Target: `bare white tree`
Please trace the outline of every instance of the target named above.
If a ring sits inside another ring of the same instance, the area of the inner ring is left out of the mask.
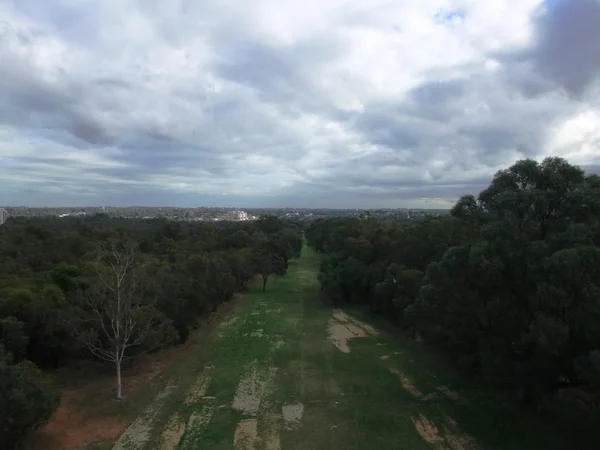
[[[135,248],[130,245],[118,245],[113,242],[108,245],[94,265],[97,276],[88,289],[80,292],[79,320],[75,327],[75,335],[96,357],[115,364],[117,383],[116,399],[121,400],[123,396],[121,369],[124,361],[156,348],[171,337],[172,329],[166,318],[154,307],[155,301],[147,285],[153,282],[146,273],[144,263],[137,258]]]

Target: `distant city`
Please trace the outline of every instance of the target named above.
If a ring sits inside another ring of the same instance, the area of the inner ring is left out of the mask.
[[[38,208],[21,206],[19,207],[6,207],[0,210],[0,224],[4,223],[8,217],[13,216],[36,217],[34,216],[78,217],[89,216],[97,214],[105,214],[111,217],[148,219],[161,218],[179,221],[248,221],[255,220],[264,215],[270,215],[297,220],[315,220],[320,218],[341,217],[359,217],[367,212],[371,217],[384,220],[418,221],[430,216],[447,215],[449,211],[442,209],[323,209],[295,208],[247,208],[243,210],[232,208],[206,207],[191,208],[169,207],[70,207]]]

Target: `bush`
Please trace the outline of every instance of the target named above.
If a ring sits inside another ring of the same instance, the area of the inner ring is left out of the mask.
[[[58,391],[52,387],[45,375],[32,362],[24,360],[16,364],[10,364],[9,359],[0,348],[0,448],[12,448],[28,433],[40,427],[49,419],[58,406],[59,402]]]

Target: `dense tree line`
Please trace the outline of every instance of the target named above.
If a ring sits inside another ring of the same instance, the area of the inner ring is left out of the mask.
[[[140,353],[185,341],[200,319],[244,289],[255,276],[261,276],[263,290],[271,274],[285,274],[288,260],[299,256],[302,245],[302,233],[292,224],[268,215],[253,223],[185,223],[162,220],[111,219],[103,214],[87,218],[11,218],[0,230],[0,399],[0,448],[10,448],[26,433],[46,421],[58,405],[59,397],[45,373],[75,360],[94,356],[117,364],[119,378],[121,362]]]
[[[440,217],[413,224],[385,223],[367,218],[322,220],[312,223],[305,232],[309,244],[327,255],[322,262],[320,281],[323,295],[332,302],[364,304],[387,317],[409,335],[423,340],[444,353],[462,369],[500,387],[516,389],[530,406],[537,409],[558,390],[570,389],[578,392],[590,408],[598,407],[600,386],[600,176],[586,175],[581,169],[560,158],[548,158],[541,162],[522,160],[496,174],[491,184],[476,197],[469,195],[460,198],[447,217]]]

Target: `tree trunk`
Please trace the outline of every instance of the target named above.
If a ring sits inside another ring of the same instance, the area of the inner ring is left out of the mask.
[[[121,369],[121,361],[117,360],[116,362],[117,388],[116,398],[119,402],[122,398],[122,390]]]
[[[268,277],[263,276],[263,283],[262,290],[265,291],[266,289],[267,279]]]

